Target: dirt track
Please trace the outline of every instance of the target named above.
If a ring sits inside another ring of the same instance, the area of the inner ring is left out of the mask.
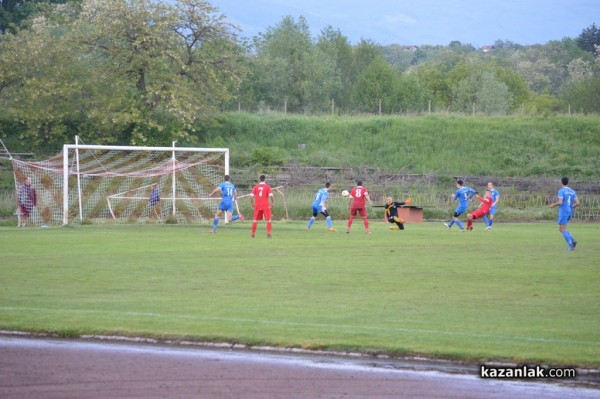
[[[278,354],[147,345],[7,337],[0,336],[0,398],[8,399],[101,398],[287,398],[504,398],[574,398],[583,399],[600,398],[600,390],[564,387],[556,384],[519,382],[481,379],[474,375],[454,374],[405,368],[386,363],[334,357]]]

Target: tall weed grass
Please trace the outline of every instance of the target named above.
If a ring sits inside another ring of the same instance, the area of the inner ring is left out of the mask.
[[[231,147],[233,166],[243,167],[256,164],[258,160],[253,153],[258,148],[277,148],[272,164],[296,164],[316,166],[358,167],[364,165],[402,173],[445,173],[451,175],[545,176],[569,175],[574,178],[592,180],[600,178],[600,165],[596,162],[600,147],[600,116],[586,116],[525,117],[521,116],[498,117],[435,116],[413,117],[396,116],[326,117],[292,116],[277,114],[259,114],[232,113],[221,116],[219,124],[201,133],[199,140],[207,144]],[[269,160],[262,160],[265,166],[269,166]]]

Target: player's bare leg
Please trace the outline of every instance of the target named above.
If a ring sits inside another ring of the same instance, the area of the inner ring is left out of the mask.
[[[354,217],[351,215],[348,220],[347,225],[346,235],[347,234],[349,234],[353,221]]]

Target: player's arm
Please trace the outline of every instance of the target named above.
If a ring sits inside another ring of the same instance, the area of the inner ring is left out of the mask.
[[[579,206],[580,204],[579,200],[576,196],[572,207],[573,209]]]
[[[216,192],[221,190],[220,187],[216,187],[209,195],[209,197],[212,197]]]
[[[563,199],[562,197],[558,197],[558,200],[555,202],[551,204],[550,203],[550,208],[554,208],[554,207],[562,205]]]
[[[364,192],[366,193],[364,194],[366,199],[369,203],[369,204],[373,205],[373,204],[372,200],[371,200],[368,192]]]
[[[269,199],[271,207],[274,206],[274,195],[271,193],[269,193]]]

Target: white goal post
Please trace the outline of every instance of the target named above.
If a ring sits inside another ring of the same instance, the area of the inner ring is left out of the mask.
[[[83,198],[92,196],[85,189],[86,184],[84,180],[105,179],[117,180],[117,183],[105,184],[105,192],[100,191],[100,196],[105,195],[108,210],[113,219],[124,218],[130,220],[140,217],[139,204],[146,208],[152,208],[158,220],[163,217],[163,210],[179,222],[192,221],[200,221],[208,217],[196,209],[206,201],[212,214],[216,208],[216,201],[207,195],[229,172],[229,148],[219,148],[176,147],[174,141],[172,147],[107,146],[103,145],[68,144],[63,146],[63,225],[67,225],[69,221],[70,197],[73,183],[69,181],[71,175],[76,178],[76,194],[78,214],[80,222],[91,216],[84,214]],[[170,206],[161,206],[160,217],[155,207],[158,202],[169,202]],[[188,217],[178,217],[178,211],[184,209]],[[153,189],[147,196],[143,191],[147,188]],[[121,200],[116,206],[122,208],[117,212],[114,201]],[[100,214],[106,216],[106,212]]]
[[[223,180],[224,175],[229,174],[229,148],[176,147],[174,141],[172,147],[113,146],[80,144],[76,137],[76,144],[64,144],[62,153],[43,161],[28,161],[11,158],[17,191],[28,178],[36,193],[37,200],[30,216],[31,225],[43,226],[77,224],[132,223],[195,223],[213,220],[220,198],[209,197],[209,193]]]

